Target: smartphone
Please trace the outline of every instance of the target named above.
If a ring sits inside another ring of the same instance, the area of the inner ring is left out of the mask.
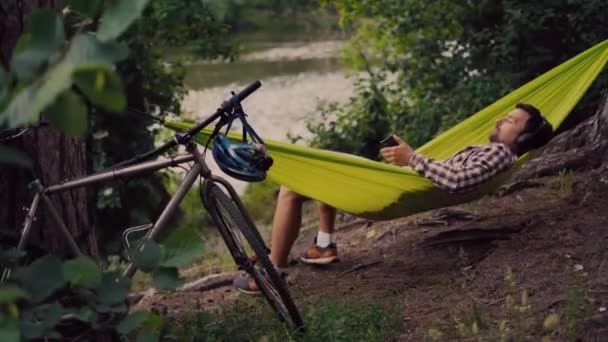
[[[397,141],[393,138],[393,135],[390,135],[390,136],[384,139],[379,143],[380,147],[381,148],[394,146],[398,145]]]

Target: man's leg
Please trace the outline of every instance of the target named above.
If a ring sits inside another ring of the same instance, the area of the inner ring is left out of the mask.
[[[287,267],[289,253],[299,233],[302,215],[302,205],[305,199],[304,197],[296,193],[285,187],[281,187],[279,193],[272,226],[272,230],[271,253],[270,257],[271,261],[275,267],[280,268]],[[249,294],[258,294],[260,293],[254,280],[246,274],[242,277],[237,277],[232,284],[240,291]]]
[[[307,250],[302,258],[301,257],[302,262],[310,264],[328,264],[337,259],[337,247],[335,243],[335,239],[334,230],[336,214],[336,209],[322,202],[318,202],[319,226],[319,231],[317,234],[314,245]]]
[[[271,253],[270,258],[273,264],[277,267],[284,267],[288,266],[288,259],[289,253],[299,233],[301,227],[302,213],[302,205],[305,199],[304,197],[285,187],[281,187],[279,192],[278,199],[272,226],[272,230]]]
[[[319,241],[321,236],[319,233],[317,240],[317,243],[321,242],[323,244],[322,247],[324,247],[330,243],[335,242],[333,235],[334,235],[334,231],[336,215],[336,209],[326,204],[321,202],[317,202],[320,228],[320,232],[327,236],[331,236],[331,241],[327,241],[327,243],[324,241]]]

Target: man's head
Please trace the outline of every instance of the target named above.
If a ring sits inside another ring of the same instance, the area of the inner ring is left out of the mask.
[[[509,113],[506,117],[499,119],[491,133],[489,138],[491,142],[501,142],[509,146],[514,153],[520,155],[532,149],[538,148],[548,142],[551,138],[553,134],[552,127],[544,118],[538,109],[529,104],[518,103],[514,110]]]

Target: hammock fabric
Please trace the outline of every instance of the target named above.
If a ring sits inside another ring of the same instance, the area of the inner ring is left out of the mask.
[[[272,180],[303,195],[326,203],[351,214],[372,219],[391,219],[419,212],[471,201],[495,190],[508,179],[519,166],[527,159],[527,155],[521,157],[512,169],[499,175],[476,190],[463,194],[450,194],[433,186],[431,182],[409,168],[402,168],[350,155],[279,142],[266,140],[269,151],[275,162],[268,174]],[[517,89],[443,133],[417,150],[421,154],[438,159],[444,159],[470,144],[484,144],[497,119],[509,113],[518,102],[530,103],[537,107],[557,129],[587,90],[608,60],[608,39],[574,57]],[[167,127],[177,130],[188,129],[193,124],[180,122],[165,122]],[[210,131],[200,132],[196,138],[198,142],[205,143]]]

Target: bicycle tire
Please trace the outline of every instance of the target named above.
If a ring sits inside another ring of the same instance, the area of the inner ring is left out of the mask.
[[[212,183],[208,189],[208,196],[204,196],[203,200],[236,263],[252,277],[265,298],[282,321],[290,322],[297,329],[303,329],[303,320],[291,296],[284,279],[280,276],[268,257],[267,249],[256,228],[240,209],[238,204],[227,194],[216,185]],[[261,274],[259,270],[253,267],[240,238],[234,230],[241,233],[257,257],[266,275]]]

